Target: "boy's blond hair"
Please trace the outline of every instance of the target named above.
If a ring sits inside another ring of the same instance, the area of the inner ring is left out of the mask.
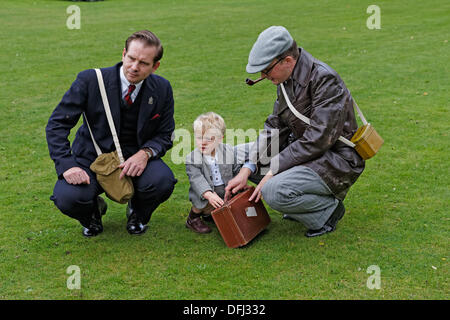
[[[200,132],[203,134],[208,131],[212,131],[219,133],[223,136],[225,133],[226,128],[224,120],[221,116],[213,112],[208,112],[203,114],[202,114],[197,117],[193,124],[194,133],[196,132]]]

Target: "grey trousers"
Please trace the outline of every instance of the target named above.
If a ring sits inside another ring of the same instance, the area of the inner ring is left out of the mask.
[[[262,194],[263,198],[270,207],[302,223],[309,229],[315,230],[322,228],[338,204],[338,200],[334,196],[329,188],[316,172],[305,166],[297,166],[278,174],[268,180],[262,189]],[[263,178],[262,177],[254,177],[249,180],[255,182]]]

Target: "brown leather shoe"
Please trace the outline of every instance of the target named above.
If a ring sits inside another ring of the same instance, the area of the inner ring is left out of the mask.
[[[195,232],[202,234],[210,233],[212,231],[210,227],[204,223],[200,217],[191,218],[189,215],[186,222],[186,227],[194,231]]]

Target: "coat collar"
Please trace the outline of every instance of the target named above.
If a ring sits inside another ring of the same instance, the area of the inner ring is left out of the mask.
[[[291,77],[295,82],[299,83],[302,87],[306,87],[310,79],[311,72],[314,60],[311,54],[310,54],[304,49],[299,47],[299,52],[300,54],[295,67],[291,75]]]
[[[294,104],[297,98],[295,94],[297,85],[299,85],[304,88],[308,85],[311,75],[314,59],[307,51],[300,47],[298,48],[299,56],[290,77],[284,82],[287,94],[292,103]],[[282,93],[279,85],[277,88],[278,101],[284,101],[278,105],[277,114],[281,114],[288,106]]]
[[[125,76],[123,72],[123,65],[119,67],[119,75],[121,86],[121,96],[123,97],[126,92],[127,92],[129,87],[131,84]],[[135,88],[132,94],[130,95],[133,97],[133,101],[136,98],[139,93],[141,88],[144,81],[145,80],[141,80],[139,83],[135,84]]]

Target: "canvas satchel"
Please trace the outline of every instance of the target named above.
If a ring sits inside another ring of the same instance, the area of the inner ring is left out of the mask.
[[[357,111],[362,122],[363,122],[363,126],[359,127],[353,137],[349,140],[341,136],[337,139],[349,146],[355,148],[359,155],[365,160],[369,159],[377,153],[381,147],[384,141],[379,134],[375,131],[374,127],[369,124],[366,120],[362,112],[359,108],[354,99],[353,99],[353,104]],[[301,120],[310,125],[310,119],[302,114],[296,110],[290,101],[283,84],[281,82],[280,86],[287,104],[291,111]]]
[[[134,193],[134,189],[132,181],[129,176],[125,176],[121,179],[119,178],[122,171],[118,166],[125,161],[124,160],[119,141],[115,128],[108,101],[102,75],[100,69],[95,69],[105,111],[113,138],[116,149],[115,151],[108,153],[102,153],[94,138],[93,134],[86,116],[84,113],[84,117],[90,133],[95,148],[98,156],[94,162],[90,166],[91,170],[96,173],[97,180],[104,190],[108,198],[116,202],[123,204],[127,203],[132,197]]]

